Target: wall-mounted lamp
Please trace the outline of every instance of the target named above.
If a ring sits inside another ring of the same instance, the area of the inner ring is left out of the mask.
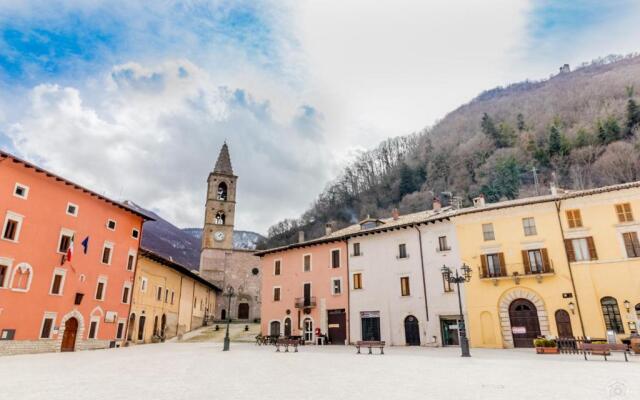
[[[575,304],[573,302],[569,302],[568,305],[569,308],[572,314],[575,314]]]
[[[623,304],[624,304],[625,310],[626,308],[627,313],[630,312],[630,307],[631,305],[629,301],[627,300],[625,300]]]

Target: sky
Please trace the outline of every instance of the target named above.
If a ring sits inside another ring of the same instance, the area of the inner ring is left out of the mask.
[[[112,198],[131,201],[154,211],[180,227],[202,227],[207,180],[224,140],[228,143],[238,183],[236,228],[264,233],[280,219],[298,217],[350,160],[387,138],[416,132],[433,124],[486,89],[527,79],[545,79],[566,62],[573,66],[609,54],[625,54],[640,51],[640,2],[633,0],[487,0],[409,1],[405,0],[185,1],[160,0],[144,2],[117,0],[1,0],[0,5],[0,147]]]

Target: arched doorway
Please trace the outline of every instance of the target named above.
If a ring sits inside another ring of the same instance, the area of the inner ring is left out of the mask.
[[[143,341],[144,339],[144,332],[146,320],[146,316],[142,315],[141,315],[139,319],[139,324],[138,329],[137,340],[139,341]]]
[[[270,324],[270,335],[273,336],[280,336],[280,322],[278,321],[272,321]]]
[[[249,304],[247,303],[240,303],[238,306],[238,319],[249,319]]]
[[[540,324],[538,318],[537,310],[534,304],[528,300],[522,299],[515,299],[509,307],[509,314],[514,347],[533,347],[533,340],[541,335]]]
[[[284,322],[284,336],[287,337],[291,336],[291,319],[287,317]]]
[[[407,346],[420,346],[420,333],[418,320],[412,315],[410,315],[405,318],[404,322],[405,336],[405,341]]]
[[[226,320],[226,309],[222,309],[221,314],[221,320],[224,320],[222,321]]]
[[[160,336],[164,338],[165,334],[166,324],[166,314],[163,314],[161,318],[161,327]]]
[[[564,310],[560,309],[555,312],[555,319],[558,333],[558,337],[564,338],[567,337],[573,337],[573,335],[570,316],[568,312]]]
[[[135,328],[135,313],[132,313],[130,316],[129,320],[127,336],[127,340],[130,341],[132,340],[133,336],[133,332]]]
[[[75,350],[75,346],[77,333],[78,329],[78,320],[73,317],[67,320],[65,324],[64,334],[62,339],[61,350],[63,352],[71,352]]]
[[[313,340],[313,322],[311,318],[305,318],[303,322],[304,334],[304,340],[308,342],[312,342]]]

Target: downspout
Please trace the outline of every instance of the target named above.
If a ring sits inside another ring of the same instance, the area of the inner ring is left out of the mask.
[[[565,248],[565,259],[567,263],[570,275],[570,278],[574,295],[581,329],[582,333],[582,336],[586,337],[579,301],[575,283],[572,271],[572,267]],[[558,222],[560,229],[563,242],[563,246],[565,246],[565,236],[564,231],[561,220],[560,212],[561,204],[561,200],[558,200],[553,203],[555,203],[556,211]]]
[[[421,232],[418,226],[414,226],[418,233],[420,252],[421,269],[423,286],[423,291],[425,307],[426,316],[426,320],[429,321],[428,306],[427,294],[426,287],[425,266],[424,265],[423,250]]]
[[[350,337],[350,297],[351,289],[350,278],[349,253],[348,238],[345,238],[344,240],[346,248],[346,259],[347,277],[346,281],[347,287],[347,299],[346,318],[345,322],[347,326],[346,325],[347,344],[351,344]]]

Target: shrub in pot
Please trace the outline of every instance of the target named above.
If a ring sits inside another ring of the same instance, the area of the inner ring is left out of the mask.
[[[538,354],[557,354],[558,352],[557,344],[555,340],[551,339],[542,338],[534,339],[534,345]]]

